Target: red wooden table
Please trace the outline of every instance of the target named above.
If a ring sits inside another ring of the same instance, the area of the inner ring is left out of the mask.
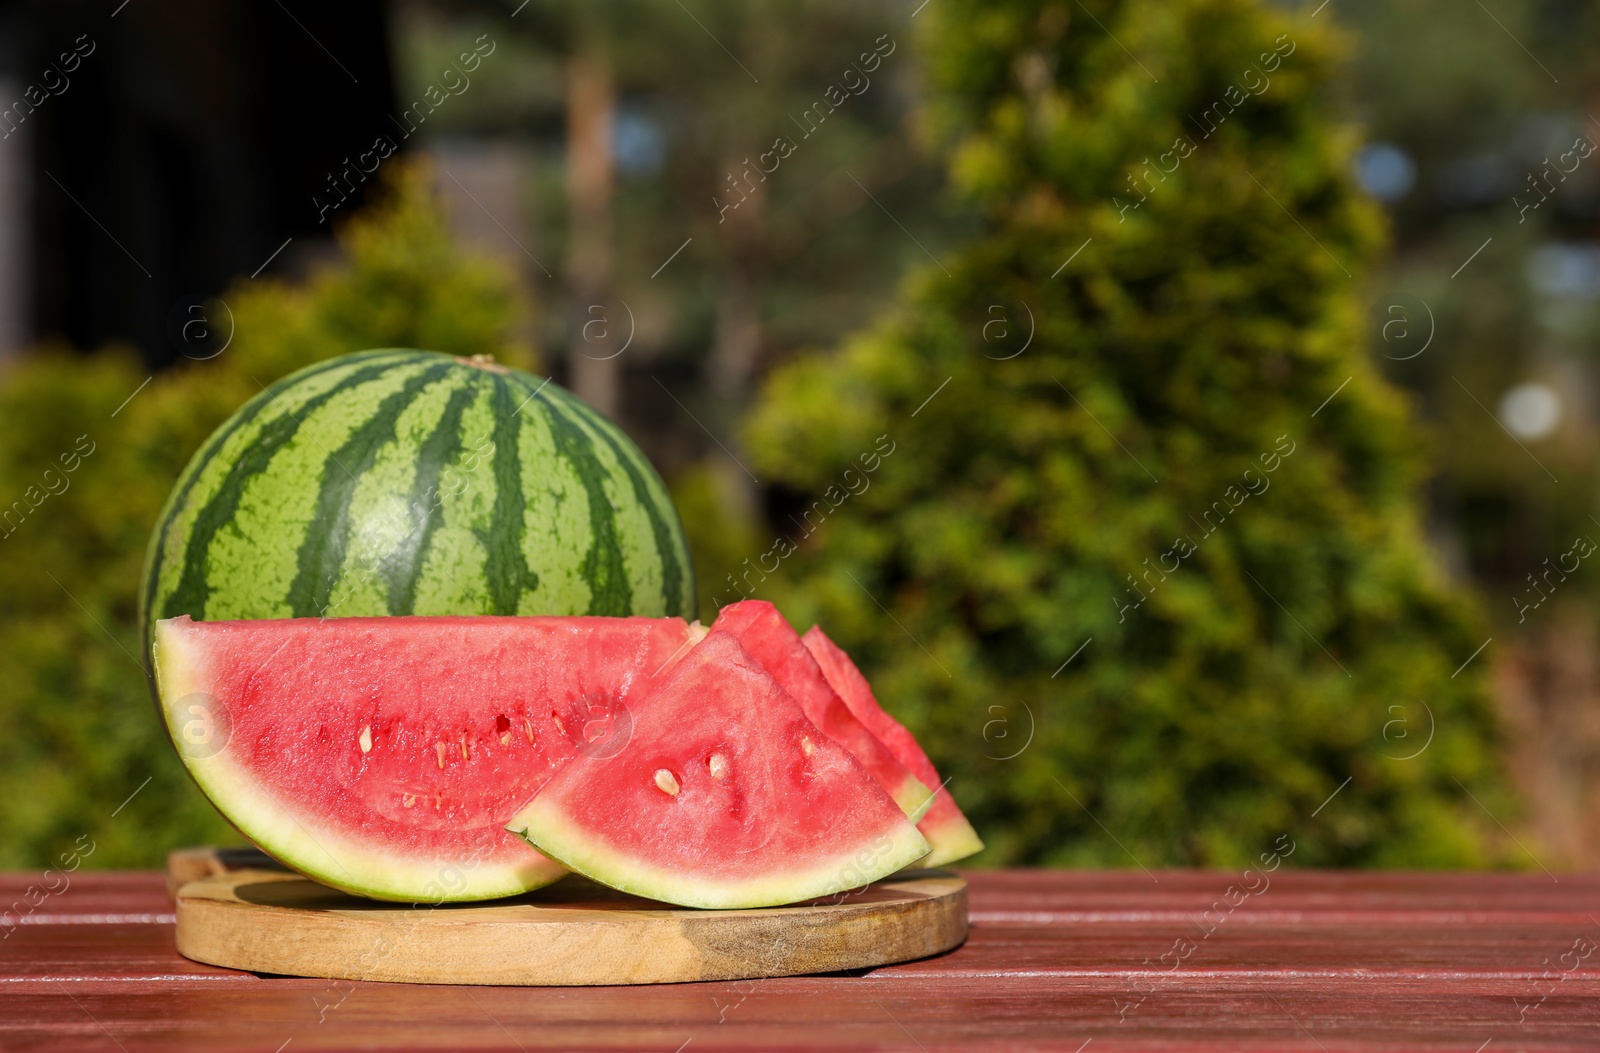
[[[869,1049],[1256,1050],[1600,1050],[1600,876],[1356,874],[1279,871],[1273,874],[1009,871],[971,874],[971,937],[962,948],[940,957],[848,975],[626,988],[483,988],[418,986],[264,977],[194,964],[175,953],[172,908],[159,873],[77,873],[0,942],[0,1050],[205,1050],[209,1051],[591,1049],[652,1051]],[[0,905],[20,898],[35,875],[0,875]]]

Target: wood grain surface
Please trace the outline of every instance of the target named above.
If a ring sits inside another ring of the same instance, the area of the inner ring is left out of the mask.
[[[937,957],[839,975],[628,987],[558,988],[447,987],[268,977],[200,965],[176,953],[173,909],[162,874],[76,873],[0,938],[0,1050],[146,1051],[489,1050],[603,1049],[696,1053],[705,1050],[1059,1050],[1070,1053],[1116,1050],[1479,1051],[1600,1050],[1600,953],[1582,953],[1600,934],[1600,876],[1279,872],[1230,911],[1217,912],[1239,875],[1185,872],[968,872],[971,932],[964,946]],[[27,898],[39,875],[0,875],[0,909]],[[1194,945],[1182,958],[1172,950],[1184,938]]]
[[[948,871],[922,871],[809,903],[770,909],[700,910],[681,908],[626,895],[574,875],[527,895],[488,904],[410,905],[360,899],[279,870],[217,868],[223,871],[183,884],[176,894],[176,947],[187,958],[232,968],[286,975],[389,982],[552,986],[642,984],[775,977],[866,968],[923,957],[957,947],[967,934],[966,883]]]

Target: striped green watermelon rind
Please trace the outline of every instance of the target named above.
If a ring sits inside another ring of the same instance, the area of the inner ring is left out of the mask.
[[[803,901],[866,885],[900,869],[927,853],[927,842],[876,780],[806,718],[798,704],[730,633],[714,630],[633,706],[633,735],[625,749],[611,756],[579,756],[557,772],[506,827],[550,857],[602,884],[640,896],[686,906],[715,909],[759,908]]]
[[[801,639],[816,661],[828,682],[870,732],[923,782],[937,788],[932,804],[916,824],[930,844],[930,853],[917,864],[926,867],[942,866],[977,853],[984,847],[977,833],[946,788],[931,760],[912,734],[879,705],[866,678],[844,650],[836,644],[817,626],[813,626]]]
[[[693,616],[695,582],[687,542],[665,486],[644,455],[614,424],[551,381],[489,363],[425,351],[394,349],[352,354],[308,367],[267,387],[215,431],[181,474],[149,543],[140,616],[148,650],[156,620],[186,614],[198,620],[426,614]]]

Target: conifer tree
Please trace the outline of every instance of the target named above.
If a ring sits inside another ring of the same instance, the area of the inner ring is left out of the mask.
[[[1356,136],[1336,119],[1328,95],[1339,45],[1329,21],[1246,0],[944,0],[925,9],[931,128],[949,152],[952,180],[985,214],[983,233],[913,275],[891,313],[835,353],[804,358],[772,374],[746,432],[757,474],[802,498],[777,518],[774,546],[702,590],[727,603],[746,591],[776,599],[802,629],[817,619],[860,661],[889,707],[923,737],[990,846],[984,860],[1009,863],[1242,866],[1292,844],[1294,864],[1477,866],[1505,855],[1489,811],[1512,821],[1497,773],[1482,615],[1435,567],[1418,522],[1423,450],[1403,399],[1379,377],[1364,346],[1363,278],[1384,240],[1380,216],[1348,174]]]

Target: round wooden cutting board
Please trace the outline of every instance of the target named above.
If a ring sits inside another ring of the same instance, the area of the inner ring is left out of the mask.
[[[191,850],[169,858],[169,879],[176,887],[177,949],[191,959],[225,967],[275,974],[393,982],[495,985],[615,985],[772,977],[865,968],[932,955],[958,947],[967,934],[966,882],[948,871],[918,871],[824,899],[781,908],[717,911],[676,907],[619,893],[574,875],[529,894],[488,904],[409,905],[366,900],[324,887],[247,850]]]

